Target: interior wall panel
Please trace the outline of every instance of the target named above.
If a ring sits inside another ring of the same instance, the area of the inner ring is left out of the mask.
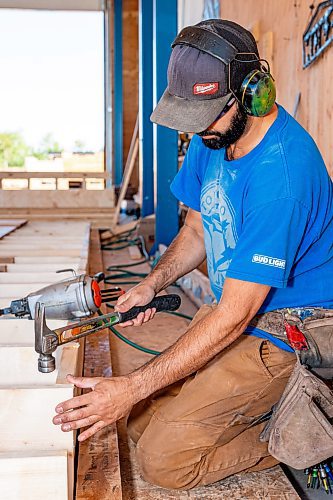
[[[259,50],[268,57],[272,55],[273,71],[277,87],[277,100],[292,114],[298,93],[301,92],[301,98],[297,116],[297,120],[305,127],[315,140],[323,156],[330,175],[333,176],[333,95],[332,91],[333,69],[333,44],[327,48],[319,58],[306,69],[302,69],[302,36],[311,17],[310,5],[313,4],[312,0],[266,0],[262,2],[255,0],[221,0],[221,18],[232,20],[248,28],[254,28],[259,37]],[[320,2],[315,2],[316,7]]]

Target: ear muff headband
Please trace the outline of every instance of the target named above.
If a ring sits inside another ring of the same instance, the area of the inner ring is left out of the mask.
[[[207,53],[219,60],[228,66],[228,82],[229,90],[244,107],[248,115],[256,116],[263,116],[268,114],[275,102],[276,94],[274,80],[270,73],[269,63],[263,59],[259,59],[256,53],[240,53],[236,47],[230,42],[221,36],[204,28],[196,26],[191,26],[183,29],[178,35],[172,44],[172,48],[176,45],[188,45]],[[249,73],[243,81],[239,90],[239,95],[233,90],[231,82],[231,63],[234,61],[249,63],[256,61],[260,62],[263,61],[268,65],[266,69],[263,64],[261,70],[254,70]],[[253,56],[253,59],[239,59],[238,56]]]

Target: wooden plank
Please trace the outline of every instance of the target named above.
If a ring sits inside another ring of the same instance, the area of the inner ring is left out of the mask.
[[[33,264],[37,263],[46,264],[56,264],[63,265],[74,264],[78,262],[78,258],[69,256],[65,257],[56,255],[50,256],[43,255],[41,256],[18,256],[14,258],[15,264]]]
[[[38,259],[33,263],[11,264],[5,265],[8,273],[27,273],[31,274],[32,268],[37,280],[39,274],[58,271],[58,270],[70,268],[77,272],[81,266],[80,265],[79,260],[72,262],[61,262],[53,264],[51,263],[44,263],[44,259],[40,259],[42,263],[38,264]],[[56,275],[60,278],[58,279],[61,280],[63,275],[65,279],[69,275],[66,273],[60,273]]]
[[[2,257],[7,257],[30,256],[34,257],[47,256],[51,257],[55,254],[55,249],[43,250],[39,250],[38,248],[34,249],[27,249],[21,248],[15,249],[11,252],[5,249],[2,250],[0,244],[0,261]],[[59,246],[56,250],[57,256],[68,257],[79,257],[79,253],[77,249],[64,249]]]
[[[120,211],[121,204],[125,197],[130,180],[131,176],[133,172],[138,152],[139,146],[138,131],[139,123],[139,119],[138,115],[137,115],[132,137],[128,154],[124,170],[123,177],[120,190],[118,199],[114,214],[114,223],[117,224]]]
[[[6,250],[10,253],[14,253],[18,250],[34,250],[38,249],[39,254],[44,250],[53,250],[55,253],[59,247],[66,250],[75,251],[75,253],[79,255],[82,248],[82,244],[76,243],[71,243],[59,241],[54,240],[50,242],[45,238],[43,239],[36,239],[36,242],[30,241],[26,242],[22,241],[4,241],[4,240],[0,242],[0,248],[2,251]]]
[[[55,283],[63,279],[69,278],[73,274],[69,272],[65,273],[33,273],[29,272],[20,274],[21,273],[10,273],[4,272],[0,274],[0,284],[13,284],[17,283],[18,284],[31,283],[32,286],[37,281],[45,286],[50,283]]]
[[[0,284],[22,284],[29,283],[33,285],[37,281],[44,286],[48,284],[56,282],[70,277],[72,273],[68,272],[64,273],[49,272],[41,273],[43,272],[35,273],[31,272],[21,273],[5,272],[0,273]]]
[[[15,260],[14,257],[2,257],[0,262],[1,264],[14,263]]]
[[[3,317],[0,321],[0,327],[1,331],[0,338],[0,345],[8,345],[12,344],[25,346],[28,345],[34,346],[34,322],[30,320],[24,319],[12,319],[8,320]],[[68,323],[66,321],[56,320],[47,320],[47,325],[52,329],[60,328]]]
[[[28,221],[24,219],[18,220],[20,219],[0,219],[0,226],[14,225],[18,228],[26,224],[27,222]]]
[[[0,190],[0,205],[7,208],[14,207],[16,209],[51,208],[55,210],[59,208],[74,208],[88,207],[97,211],[98,208],[114,208],[114,193],[113,189],[103,190],[61,190],[57,191],[47,190]]]
[[[55,412],[55,407],[59,402],[64,401],[73,397],[73,386],[69,385],[37,386],[27,386],[23,385],[14,387],[2,385],[0,387],[0,452],[12,451],[35,450],[48,450],[52,449],[61,450],[71,450],[73,446],[73,432],[66,433],[62,432],[59,426],[55,426],[52,422]]]
[[[32,179],[36,178],[40,179],[51,178],[60,179],[58,178],[77,179],[85,179],[89,178],[98,179],[108,179],[111,175],[107,172],[48,172],[37,172],[15,171],[0,171],[0,179]]]
[[[79,443],[76,496],[76,500],[111,500],[120,500],[122,496],[119,459],[118,443],[116,425],[114,424],[99,432],[83,443]],[[111,357],[108,331],[104,330],[98,334],[88,336],[85,340],[85,351],[84,376],[111,376]],[[90,275],[103,269],[103,264],[101,256],[99,234],[97,230],[93,230],[91,234],[90,254]]]
[[[77,373],[76,367],[78,355],[79,344],[74,342],[62,347],[57,348],[54,354],[56,361],[56,370],[50,373],[42,373],[38,371],[38,355],[35,351],[34,344],[26,341],[26,345],[11,343],[7,345],[0,344],[0,379],[2,387],[23,386],[31,387],[36,386],[51,386],[57,384],[66,384],[65,376],[69,373]],[[22,320],[22,324],[29,320],[27,320]],[[0,327],[4,323],[1,322]]]
[[[32,283],[18,283],[12,284],[10,283],[0,287],[0,298],[10,298],[14,299],[18,298],[22,298],[28,295],[33,292],[37,291],[46,286],[45,283],[38,283],[35,279],[35,283],[31,284]],[[60,280],[62,278],[59,278],[59,282]]]
[[[36,451],[28,453],[19,452],[9,453],[0,453],[0,485],[1,497],[5,500],[35,500],[45,498],[52,498],[52,500],[64,500],[71,497],[69,491],[71,487],[68,483],[67,468],[68,470],[68,459],[66,451],[48,452],[39,452]]]
[[[128,248],[130,257],[133,260],[141,260],[143,257],[138,247],[136,246],[131,246]]]

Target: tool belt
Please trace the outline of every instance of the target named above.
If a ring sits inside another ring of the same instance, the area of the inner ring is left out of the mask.
[[[281,398],[270,413],[271,418],[259,437],[261,441],[268,441],[268,450],[270,454],[280,461],[296,469],[303,469],[314,465],[333,455],[333,394],[328,382],[322,379],[333,379],[333,310],[315,308],[303,309],[287,309],[275,311],[256,316],[251,322],[251,326],[255,326],[282,340],[294,348],[297,358],[296,364]]]
[[[269,333],[275,337],[283,341],[293,348],[299,355],[301,363],[307,365],[312,368],[331,368],[333,376],[333,309],[311,308],[295,308],[291,309],[283,309],[270,312],[255,316],[249,325]]]

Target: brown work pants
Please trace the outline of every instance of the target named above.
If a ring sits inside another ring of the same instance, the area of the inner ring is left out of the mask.
[[[265,426],[265,422],[252,427],[248,427],[254,419],[270,409],[280,398],[295,363],[295,355],[280,349],[268,341],[253,336],[243,335],[196,373],[141,402],[133,408],[128,421],[129,436],[137,443],[137,457],[143,477],[147,481],[165,488],[188,489],[201,485],[206,485],[242,471],[258,471],[275,465],[277,461],[268,453],[267,444],[259,441],[259,434]],[[211,311],[210,306],[203,306],[193,320],[192,324]]]

